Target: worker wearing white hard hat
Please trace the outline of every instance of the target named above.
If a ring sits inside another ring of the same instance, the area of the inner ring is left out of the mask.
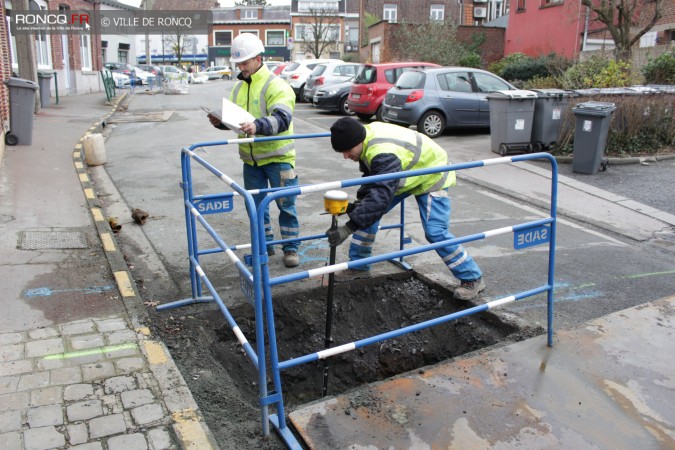
[[[230,95],[230,100],[251,113],[256,119],[252,122],[242,123],[240,129],[245,135],[280,136],[293,135],[292,117],[295,104],[295,95],[290,85],[272,73],[262,61],[264,46],[261,40],[253,33],[242,33],[232,41],[230,62],[235,63],[240,72]],[[261,142],[239,144],[239,154],[244,164],[244,185],[247,190],[263,189],[298,185],[298,180],[295,170],[295,149],[293,139]],[[275,201],[279,210],[279,227],[282,240],[297,238],[299,234],[299,223],[295,206],[295,197],[284,197]],[[284,264],[288,267],[294,267],[300,264],[298,252],[299,242],[285,242],[282,247],[284,254]],[[274,234],[270,219],[269,210],[266,209],[264,223],[267,242],[274,240]],[[214,126],[221,129],[226,129],[216,117],[210,115],[209,119]],[[260,204],[265,194],[254,195],[256,205]],[[266,248],[270,256],[276,252],[271,245]]]

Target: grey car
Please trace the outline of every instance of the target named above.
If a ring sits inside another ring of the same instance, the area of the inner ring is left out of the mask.
[[[312,98],[312,103],[315,108],[333,111],[337,111],[343,115],[352,115],[355,113],[350,110],[347,101],[353,80],[353,77],[348,80],[337,84],[333,84],[329,86],[322,86],[316,89]]]
[[[353,78],[364,64],[337,62],[325,62],[316,65],[307,79],[303,91],[304,101],[312,102],[314,94],[318,88],[319,88],[343,82]]]
[[[489,105],[487,95],[492,92],[517,89],[514,86],[496,75],[484,70],[464,67],[442,67],[423,70],[411,70],[403,73],[394,86],[387,92],[383,104],[383,116],[387,121],[405,126],[416,125],[419,132],[433,138],[440,136],[446,128],[490,127]]]

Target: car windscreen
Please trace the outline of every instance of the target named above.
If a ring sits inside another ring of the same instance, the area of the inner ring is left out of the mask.
[[[297,63],[292,63],[286,67],[284,71],[291,72],[291,71],[295,71],[300,65],[300,64],[296,62]]]
[[[373,83],[377,81],[377,69],[373,66],[367,65],[362,68],[356,76],[354,80],[354,84],[366,84]]]
[[[413,71],[407,71],[402,74],[397,81],[395,85],[397,89],[418,89],[424,86],[426,76],[423,72]]]

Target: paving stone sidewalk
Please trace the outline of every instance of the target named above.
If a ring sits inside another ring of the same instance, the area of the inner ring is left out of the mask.
[[[162,343],[151,340],[148,328],[131,326],[123,316],[111,316],[106,318],[82,320],[24,332],[0,333],[0,449],[38,450],[56,448],[95,450],[177,449],[182,448],[208,449],[217,448],[185,383]]]

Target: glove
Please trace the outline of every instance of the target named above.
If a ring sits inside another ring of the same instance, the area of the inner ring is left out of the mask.
[[[326,232],[330,246],[338,246],[348,238],[353,232],[348,225],[343,225],[338,227],[335,229],[330,229]]]

